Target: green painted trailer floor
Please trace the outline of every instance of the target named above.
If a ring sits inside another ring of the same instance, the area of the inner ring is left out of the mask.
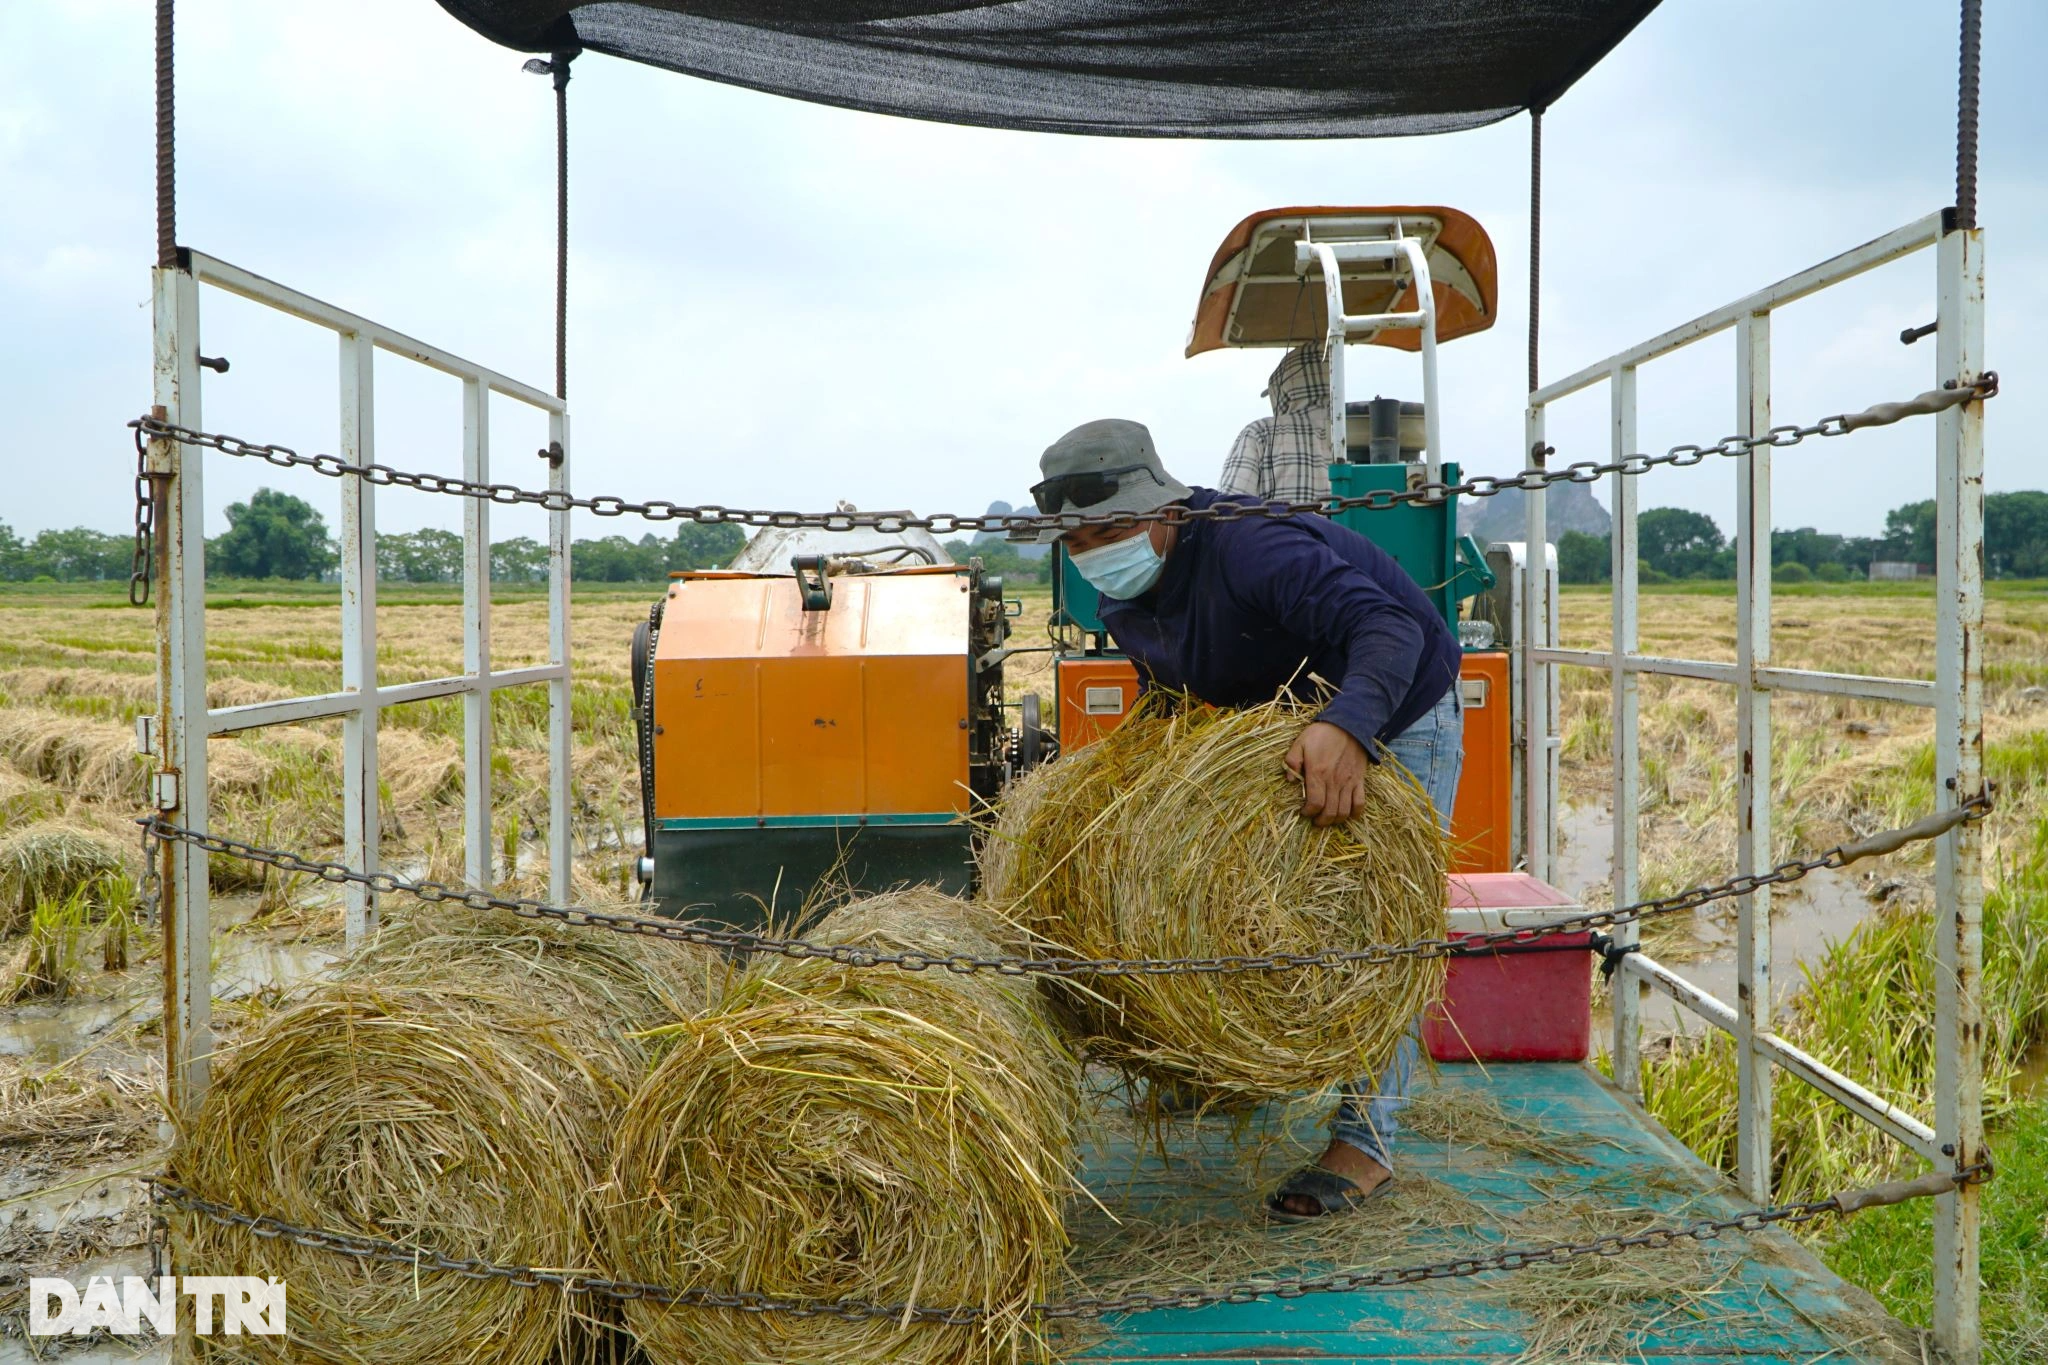
[[[1341,1223],[1266,1226],[1254,1213],[1273,1180],[1321,1144],[1316,1115],[1258,1119],[1237,1129],[1217,1118],[1141,1132],[1120,1102],[1109,1101],[1088,1167],[1088,1186],[1104,1207],[1076,1218],[1078,1292],[1101,1293],[1329,1270],[1433,1262],[1462,1254],[1736,1214],[1745,1206],[1733,1188],[1588,1067],[1568,1064],[1449,1066],[1419,1084],[1400,1136],[1397,1189]],[[1411,1365],[1474,1361],[1921,1361],[1917,1342],[1866,1294],[1836,1277],[1788,1236],[1775,1232],[1418,1286],[1135,1314],[1056,1342],[1063,1360],[1097,1362],[1185,1360],[1395,1362]]]

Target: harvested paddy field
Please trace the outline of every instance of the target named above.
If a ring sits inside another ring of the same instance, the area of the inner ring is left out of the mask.
[[[139,1267],[144,1205],[136,1174],[161,1168],[160,963],[152,926],[134,913],[143,771],[134,754],[134,720],[154,708],[154,614],[121,606],[118,593],[21,588],[0,595],[0,894],[0,1108],[0,1340],[19,1335],[22,1276]],[[2048,1024],[2048,837],[2042,821],[2048,777],[2048,593],[1996,584],[1987,607],[1986,741],[2000,806],[1987,825],[1989,1101],[2006,1124],[2027,1120]],[[1911,1109],[1927,1112],[1930,860],[1912,850],[1859,866],[1820,892],[1779,896],[1780,942],[1803,944],[1801,967],[1780,965],[1789,1034]],[[1912,819],[1933,801],[1930,716],[1908,707],[1787,694],[1774,705],[1775,843],[1786,856]],[[1652,895],[1727,876],[1734,863],[1736,745],[1728,691],[1713,684],[1645,678],[1641,684],[1643,891]],[[573,796],[579,899],[619,898],[640,842],[627,645],[656,588],[580,590],[573,612]],[[334,887],[215,860],[215,1023],[229,1045],[272,1014],[286,990],[340,956],[342,908]],[[337,855],[341,834],[339,725],[326,723],[266,730],[211,743],[215,831],[324,858]],[[385,866],[457,882],[462,878],[462,702],[446,698],[387,711],[380,739]],[[224,707],[340,688],[338,607],[332,600],[252,589],[223,594],[208,614],[210,702]],[[1926,592],[1780,594],[1774,663],[1919,678],[1932,676],[1932,603]],[[493,832],[500,882],[545,889],[547,691],[533,686],[496,695]],[[1604,902],[1611,785],[1608,678],[1571,668],[1562,677],[1567,888]],[[1654,1110],[1710,1161],[1732,1162],[1733,1066],[1723,1043],[1667,1036],[1651,1045],[1644,1079]],[[1780,1083],[1780,1188],[1795,1196],[1890,1169],[1891,1158],[1788,1079]],[[460,671],[460,604],[399,589],[379,609],[380,672],[393,683]],[[1700,659],[1734,658],[1733,594],[1648,591],[1641,602],[1644,651]],[[530,599],[499,602],[491,619],[497,667],[544,661],[547,606]],[[1656,952],[1709,970],[1727,942],[1727,922],[1706,913],[1658,936]],[[1565,644],[1596,648],[1607,642],[1607,594],[1570,590],[1562,598]],[[2002,1300],[1987,1263],[1987,1291],[2016,1331],[2048,1331],[2048,1313],[2026,1290]],[[1914,1271],[1892,1269],[1881,1247],[1850,1247],[1873,1276],[1900,1276],[1895,1311],[1913,1314]],[[1008,692],[1052,691],[1043,653],[1011,660]],[[1045,594],[1028,592],[1015,645],[1044,644]],[[1828,932],[1801,941],[1799,924],[1824,910]],[[1650,1011],[1652,1029],[1671,1035],[1669,1011]]]
[[[144,1193],[134,1176],[162,1168],[161,971],[154,927],[133,918],[144,769],[135,755],[135,720],[155,708],[154,612],[127,608],[111,585],[102,591],[12,589],[0,599],[0,1305],[0,1345],[21,1337],[26,1274],[136,1272],[143,1263]],[[618,899],[640,841],[626,644],[657,588],[578,597],[574,618],[574,815],[578,900]],[[298,984],[341,956],[342,906],[337,888],[216,857],[212,865],[216,1032],[230,1046]],[[213,831],[325,858],[338,856],[342,827],[339,723],[285,726],[212,741]],[[462,880],[462,701],[444,698],[386,711],[379,741],[384,866],[450,881]],[[209,701],[215,708],[340,689],[339,610],[331,594],[269,593],[257,587],[208,610]],[[494,696],[493,831],[500,881],[530,893],[545,891],[547,689],[529,686]],[[459,602],[409,599],[400,588],[378,612],[380,676],[392,683],[461,671]],[[547,635],[545,600],[503,601],[493,610],[494,654],[499,667],[544,661]]]

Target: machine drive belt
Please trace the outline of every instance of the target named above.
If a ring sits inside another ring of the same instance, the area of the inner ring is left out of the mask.
[[[665,597],[652,604],[646,626],[646,645],[644,658],[640,660],[636,691],[635,717],[645,856],[654,857],[655,816],[654,807],[654,697],[655,663],[666,601]],[[642,899],[651,898],[653,883],[651,873],[642,885]]]

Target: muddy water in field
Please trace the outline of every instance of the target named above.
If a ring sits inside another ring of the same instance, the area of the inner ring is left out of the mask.
[[[0,1057],[18,1057],[32,1063],[57,1064],[105,1039],[110,1028],[132,1021],[143,1011],[144,1002],[138,1000],[120,1001],[90,1000],[56,1005],[32,1004],[16,1007],[0,1025]]]
[[[1775,1011],[1783,1012],[1804,982],[1801,967],[1817,963],[1829,946],[1845,938],[1876,909],[1854,879],[1838,871],[1820,869],[1774,895],[1771,931],[1772,992]],[[1691,941],[1676,949],[1658,949],[1659,960],[1722,1001],[1732,1005],[1736,999],[1737,973],[1733,901],[1717,913],[1712,905],[1692,913],[1684,927]],[[1561,819],[1556,885],[1580,898],[1594,888],[1605,888],[1612,874],[1613,815],[1604,808],[1576,807]],[[1712,1026],[1665,995],[1642,984],[1642,1021],[1646,1034],[1698,1034]],[[1605,1038],[1609,1019],[1603,992],[1595,991],[1595,1043]]]
[[[139,1142],[132,1127],[94,1123],[44,1134],[26,1128],[0,1150],[0,1364],[53,1359],[76,1365],[101,1361],[168,1361],[168,1345],[145,1339],[134,1346],[108,1341],[39,1340],[32,1356],[24,1339],[26,1276],[60,1274],[81,1285],[92,1275],[147,1275],[146,1188],[136,1176],[161,1164],[157,1142],[168,1135],[154,1124],[160,1078],[162,977],[159,962],[138,960],[125,972],[110,975],[89,962],[71,999],[13,1005],[0,1018],[0,1075],[94,1080],[105,1085],[115,1106],[132,1106],[144,1119]],[[250,925],[256,903],[249,896],[215,898],[213,976],[216,1003],[292,987],[315,975],[341,955],[338,938],[311,939],[285,926]],[[217,1026],[233,1028],[233,1012],[216,1013]],[[129,1134],[125,1141],[108,1138],[112,1130]]]
[[[2014,1095],[2023,1098],[2048,1097],[2048,1041],[2035,1044],[2021,1059],[2019,1070],[2014,1082]]]
[[[122,1033],[161,1018],[160,977],[146,968],[128,973],[108,994],[51,1003],[30,1003],[12,1008],[0,1022],[0,1057],[20,1058],[32,1064],[55,1065],[103,1044]],[[309,978],[340,957],[339,948],[315,943],[281,942],[237,935],[222,946],[214,970],[214,999],[229,1002],[263,991],[287,988]]]

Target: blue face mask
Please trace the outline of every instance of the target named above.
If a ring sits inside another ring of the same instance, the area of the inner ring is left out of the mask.
[[[1127,600],[1139,597],[1155,585],[1163,570],[1164,559],[1153,546],[1148,531],[1137,535],[1068,555],[1076,570],[1101,593],[1117,599]]]

